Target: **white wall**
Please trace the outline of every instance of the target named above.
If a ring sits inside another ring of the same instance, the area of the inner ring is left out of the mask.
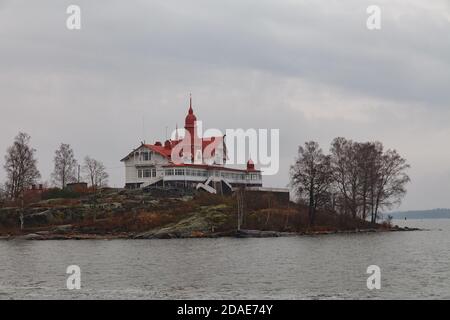
[[[151,160],[145,161],[140,160],[133,157],[133,155],[130,155],[130,158],[124,162],[125,168],[125,179],[126,183],[137,183],[141,182],[146,183],[150,182],[153,180],[155,180],[163,174],[162,166],[169,163],[167,159],[158,153],[152,152]],[[138,168],[152,167],[153,165],[157,170],[157,177],[142,178],[138,178],[137,172]],[[143,146],[138,149],[134,152],[147,151],[152,151],[144,146]]]

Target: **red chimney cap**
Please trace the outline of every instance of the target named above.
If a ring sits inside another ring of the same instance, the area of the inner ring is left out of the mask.
[[[254,162],[250,159],[249,159],[247,163],[247,170],[254,170],[255,168]]]

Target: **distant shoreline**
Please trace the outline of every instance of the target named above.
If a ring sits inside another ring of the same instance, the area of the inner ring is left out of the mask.
[[[450,219],[450,217],[406,217],[406,219],[402,218],[393,218],[393,220],[397,221],[401,221],[418,220],[446,220]]]
[[[433,219],[450,219],[450,209],[440,208],[439,209],[423,210],[402,211],[398,212],[386,213],[385,216],[392,216],[393,219],[398,220],[410,220]]]

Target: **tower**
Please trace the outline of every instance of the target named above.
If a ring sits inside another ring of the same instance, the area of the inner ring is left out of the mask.
[[[191,141],[192,141],[197,133],[196,130],[196,123],[197,119],[195,115],[194,114],[192,106],[192,95],[190,95],[190,100],[188,113],[185,119],[185,130],[190,133]]]
[[[185,129],[188,134],[190,139],[186,143],[190,145],[185,146],[185,150],[190,150],[189,160],[193,163],[202,163],[202,141],[200,137],[198,137],[197,128],[197,119],[194,113],[192,106],[192,95],[190,95],[189,106],[188,114],[185,119]]]

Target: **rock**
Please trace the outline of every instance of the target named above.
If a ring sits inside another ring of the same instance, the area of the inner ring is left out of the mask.
[[[24,216],[24,224],[27,226],[34,226],[51,224],[54,218],[52,210],[44,210],[46,211],[35,213],[30,214]]]
[[[55,227],[53,230],[54,233],[61,233],[59,234],[67,233],[71,231],[72,231],[73,227],[72,225],[62,225]]]
[[[163,232],[159,232],[148,237],[150,239],[169,239],[180,238],[180,235],[172,233],[161,231]]]
[[[42,239],[42,236],[38,234],[34,233],[30,233],[32,234],[29,234],[18,237],[18,239],[29,240],[38,240]]]
[[[207,236],[207,234],[203,232],[199,231],[195,231],[191,233],[190,237],[197,238],[202,238]]]
[[[135,238],[140,239],[150,239],[155,238],[159,239],[178,238],[190,238],[199,236],[204,237],[208,236],[215,227],[221,225],[231,217],[224,212],[227,208],[227,206],[222,204],[221,205],[211,206],[204,206],[198,211],[174,224],[169,225],[159,229],[155,229],[136,235]]]
[[[44,236],[47,235],[51,234],[50,233],[49,231],[39,231],[34,233],[36,233],[36,234]]]
[[[251,230],[238,230],[237,232],[236,230],[235,236],[239,238],[258,237],[279,237],[280,235],[280,233],[275,231],[271,231]]]
[[[398,231],[419,231],[422,229],[417,228],[413,228],[405,227],[403,228],[399,228]]]

